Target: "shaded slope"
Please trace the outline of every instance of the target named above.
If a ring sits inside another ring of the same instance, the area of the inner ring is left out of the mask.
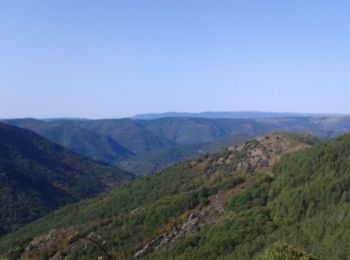
[[[110,136],[94,132],[79,126],[80,120],[65,120],[43,121],[32,119],[17,119],[13,120],[9,120],[3,121],[6,123],[31,130],[43,136],[51,141],[64,146],[73,151],[95,160],[101,161],[112,164],[124,160],[133,155],[133,153],[128,150],[111,138]]]
[[[47,140],[40,136],[30,131],[16,127],[0,124],[0,190],[1,197],[0,208],[0,225],[3,233],[15,229],[19,226],[35,219],[65,204],[73,202],[96,195],[101,192],[107,189],[133,177],[132,175],[127,173],[122,170],[89,160]]]

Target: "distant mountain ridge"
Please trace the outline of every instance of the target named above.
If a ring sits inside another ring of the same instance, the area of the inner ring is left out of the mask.
[[[200,112],[196,113],[186,112],[173,112],[159,113],[139,114],[132,117],[132,119],[149,120],[157,119],[162,118],[184,117],[195,118],[205,118],[218,119],[222,118],[239,119],[251,119],[274,118],[298,117],[304,117],[316,115],[317,114],[307,113],[277,112],[270,112],[248,111],[232,111],[219,112],[210,111],[206,112]]]

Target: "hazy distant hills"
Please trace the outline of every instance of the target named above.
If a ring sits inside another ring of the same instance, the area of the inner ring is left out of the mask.
[[[207,118],[216,119],[220,118],[243,119],[251,119],[274,118],[298,117],[312,116],[312,114],[304,113],[286,113],[264,112],[242,111],[240,112],[204,112],[196,113],[178,112],[156,113],[142,114],[136,115],[131,118],[136,119],[149,120],[163,118],[179,117],[202,118]]]
[[[33,119],[27,119],[5,120],[6,123],[29,129],[51,140],[85,156],[111,164],[120,166],[137,174],[148,174],[153,173],[177,162],[209,152],[214,152],[242,140],[243,136],[252,137],[272,131],[287,131],[308,133],[323,139],[330,139],[345,133],[350,130],[350,116],[291,116],[280,118],[281,114],[261,113],[244,112],[246,116],[251,113],[251,116],[260,117],[255,119],[209,118],[170,117],[150,120],[122,119],[88,120],[56,120],[44,121]],[[240,116],[237,111],[236,116]],[[211,141],[215,144],[210,145]]]
[[[28,130],[7,125],[0,123],[0,234],[13,230],[26,223],[36,219],[59,207],[69,203],[94,196],[108,189],[134,177],[134,176],[118,168],[95,162],[70,151],[63,147],[53,143],[38,135]]]

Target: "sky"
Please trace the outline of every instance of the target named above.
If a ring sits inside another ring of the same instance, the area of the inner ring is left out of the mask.
[[[30,0],[0,0],[0,118],[36,117],[41,118],[65,117],[106,118],[128,117],[135,114],[155,112],[250,111],[329,113],[350,113],[350,1],[326,0],[127,0]]]

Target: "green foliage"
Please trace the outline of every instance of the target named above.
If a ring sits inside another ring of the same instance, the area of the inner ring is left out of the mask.
[[[271,247],[266,250],[260,255],[255,259],[258,260],[313,260],[316,258],[314,258],[302,250],[298,249],[295,248],[286,243],[280,242],[278,242]]]
[[[239,211],[252,208],[255,207],[265,206],[267,202],[270,185],[272,178],[270,177],[265,177],[260,181],[259,181],[251,188],[245,191],[238,196],[234,197],[229,203],[227,208],[231,210]]]
[[[246,179],[242,176],[237,176],[239,177],[230,178],[222,180],[221,182],[217,184],[217,190],[222,190],[226,191],[238,185],[239,184],[243,183],[245,180]]]

